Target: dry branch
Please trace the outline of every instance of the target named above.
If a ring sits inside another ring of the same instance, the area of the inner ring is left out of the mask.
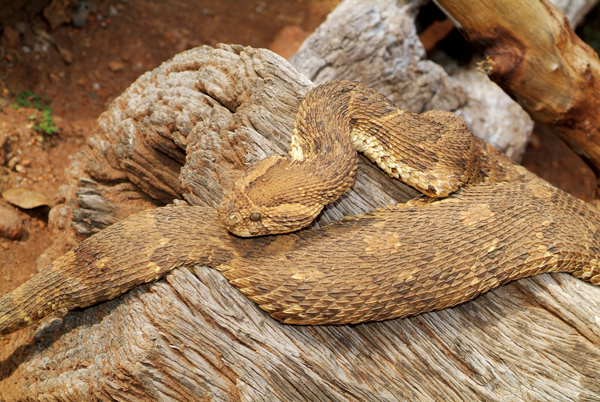
[[[564,15],[546,0],[476,0],[435,0],[455,22],[465,37],[487,56],[483,65],[491,79],[517,100],[533,119],[554,129],[575,151],[586,159],[598,175],[600,171],[600,85],[600,61],[594,51],[576,36]]]

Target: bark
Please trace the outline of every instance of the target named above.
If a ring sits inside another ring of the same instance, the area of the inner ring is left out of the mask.
[[[600,171],[600,110],[599,82],[600,72],[600,61],[594,51],[576,36],[564,15],[546,0],[515,1],[511,0],[488,0],[482,1],[460,0],[435,0],[454,21],[468,41],[481,50],[486,56],[483,67],[490,77],[518,102],[530,114],[533,119],[550,127],[558,134],[579,154],[585,158],[598,175]]]
[[[217,272],[202,266],[175,270],[164,279],[138,288],[114,300],[87,309],[58,314],[4,340],[0,352],[0,400],[190,400],[307,401],[482,400],[489,401],[532,400],[593,400],[600,392],[600,326],[594,315],[600,306],[600,289],[565,274],[544,275],[505,286],[458,307],[407,319],[351,326],[298,327],[278,324],[235,289]],[[179,192],[191,204],[215,205],[225,188],[251,163],[267,155],[287,152],[296,109],[302,96],[313,84],[281,58],[267,51],[223,45],[219,50],[205,47],[188,51],[139,78],[99,119],[98,128],[87,151],[77,156],[70,172],[71,186],[64,189],[62,203],[55,210],[55,219],[69,215],[70,207],[88,217],[74,223],[91,231],[134,210],[150,206]],[[320,218],[320,224],[343,214],[351,214],[410,197],[398,182],[389,180],[368,162],[362,161],[356,186]]]

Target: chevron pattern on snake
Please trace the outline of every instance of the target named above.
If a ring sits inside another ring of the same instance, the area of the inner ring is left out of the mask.
[[[163,207],[133,215],[90,237],[29,281],[0,299],[0,334],[6,334],[33,323],[59,308],[82,308],[114,298],[141,284],[157,280],[174,268],[203,264],[221,271],[232,284],[274,318],[284,323],[304,325],[355,323],[400,318],[456,305],[509,281],[546,272],[567,272],[596,284],[600,283],[600,270],[598,266],[600,220],[594,209],[520,168],[472,137],[466,149],[476,148],[472,170],[447,198],[419,199],[347,219],[329,227],[272,236],[244,238],[232,234],[218,223],[222,219],[215,210],[201,207]],[[445,122],[455,127],[460,125],[458,119],[442,112],[426,114],[424,126],[435,128],[434,137],[443,135]],[[358,84],[349,84],[352,89],[334,88],[351,103],[368,101],[375,91],[358,94],[352,91],[364,91]],[[328,117],[339,119],[332,111],[308,112],[298,119],[321,119],[317,127],[328,126]],[[334,101],[323,102],[339,109],[348,117],[339,121],[350,128],[360,119]],[[428,158],[440,166],[461,163],[444,161],[445,153],[432,153]],[[308,146],[295,139],[302,154],[295,159],[311,160]],[[392,111],[381,114],[387,122],[407,112]],[[417,166],[420,162],[411,162],[411,156],[399,160],[407,166]],[[312,122],[299,123],[296,132],[304,132]],[[304,102],[311,102],[311,96],[321,93],[322,87],[310,92]],[[425,131],[415,136],[423,144],[428,142]],[[367,124],[359,127],[362,132],[376,131]],[[251,171],[244,179],[261,176]]]
[[[393,178],[398,178],[428,196],[436,198],[444,197],[466,185],[482,182],[529,180],[534,176],[522,167],[515,164],[492,146],[474,136],[468,129],[463,119],[449,112],[434,110],[421,114],[411,113],[400,109],[382,95],[367,86],[352,81],[332,81],[319,86],[308,93],[300,106],[291,143],[290,158],[272,157],[264,159],[247,170],[223,199],[218,209],[221,223],[234,234],[245,237],[291,232],[307,226],[320,212],[322,208],[350,189],[354,181],[357,165],[357,151],[361,152]]]

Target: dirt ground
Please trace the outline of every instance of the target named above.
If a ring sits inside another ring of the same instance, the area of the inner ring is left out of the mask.
[[[81,26],[63,25],[52,31],[43,17],[39,16],[28,22],[4,29],[0,50],[0,139],[7,137],[0,155],[0,191],[15,187],[37,191],[52,200],[65,180],[64,173],[70,162],[70,156],[84,146],[93,129],[97,118],[111,101],[139,76],[186,49],[205,44],[230,43],[270,48],[286,57],[292,55],[304,38],[321,23],[340,0],[307,0],[268,1],[248,0],[151,1],[133,0],[89,1],[91,11]],[[9,291],[36,274],[35,260],[51,243],[47,222],[48,206],[24,211],[0,199],[0,205],[16,212],[23,222],[23,237],[18,240],[0,239],[0,295]],[[524,165],[551,182],[585,200],[591,200],[595,189],[595,178],[586,165],[551,133],[539,128],[534,135],[523,160]],[[14,108],[18,93],[28,91],[49,98],[52,115],[59,131],[49,136],[33,129],[41,118],[41,112],[31,107]]]

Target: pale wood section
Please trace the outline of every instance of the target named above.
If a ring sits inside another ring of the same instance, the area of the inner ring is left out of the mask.
[[[600,393],[600,325],[595,317],[600,309],[600,289],[565,274],[544,275],[505,286],[458,307],[413,318],[352,326],[297,327],[279,324],[255,306],[215,271],[198,265],[192,271],[177,269],[160,281],[140,287],[112,301],[45,320],[0,342],[0,400],[116,400],[311,401],[459,401],[594,400]],[[266,155],[286,152],[298,102],[312,84],[284,60],[268,51],[225,45],[219,49],[204,47],[185,52],[140,78],[102,116],[88,152],[75,156],[70,197],[83,197],[87,209],[105,217],[119,218],[126,206],[139,201],[144,188],[154,195],[181,189],[189,203],[212,205],[222,191],[249,163]],[[369,163],[361,163],[360,178],[348,196],[329,208],[330,217],[409,198],[401,186],[389,180]],[[180,174],[181,186],[174,186],[169,175],[148,161],[171,153],[171,161],[180,161],[183,150],[187,155]],[[136,186],[126,180],[134,161],[137,168]],[[73,199],[55,207],[68,209]],[[110,176],[122,180],[99,180]]]
[[[595,52],[575,35],[564,15],[546,0],[435,0],[455,22],[465,37],[488,57],[481,67],[536,120],[552,128],[579,154],[586,158],[597,174],[600,173],[600,87],[598,80],[600,73],[600,61]]]
[[[506,286],[459,307],[410,319],[353,326],[294,327],[278,324],[229,285],[219,273],[204,267],[195,267],[196,277],[187,270],[177,270],[158,282],[140,287],[116,300],[50,321],[35,334],[35,342],[29,344],[25,333],[17,337],[2,351],[0,395],[1,400],[19,400],[42,395],[52,395],[58,400],[149,400],[282,401],[454,401],[593,400],[600,392],[598,360],[600,356],[598,327],[572,317],[574,304],[581,303],[585,314],[597,308],[598,292],[588,283],[579,289],[574,280],[566,275],[548,275]],[[565,291],[578,290],[573,296]]]

